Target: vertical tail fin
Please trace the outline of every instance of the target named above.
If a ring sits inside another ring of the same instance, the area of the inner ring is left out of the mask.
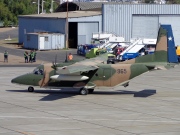
[[[161,27],[167,31],[167,53],[168,57],[167,55],[168,59],[169,64],[170,63],[174,63],[178,62],[176,51],[175,42],[174,43],[174,38],[172,30],[171,25],[161,25]]]
[[[171,25],[161,25],[159,29],[158,34],[157,40],[156,47],[154,54],[151,54],[139,57],[136,58],[128,61],[122,62],[125,63],[135,63],[152,62],[161,62],[174,63],[178,63],[178,58],[176,54],[176,50],[175,46],[174,39],[172,31]]]

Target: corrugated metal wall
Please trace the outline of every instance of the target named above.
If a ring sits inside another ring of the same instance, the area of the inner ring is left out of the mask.
[[[78,44],[89,44],[91,43],[92,33],[97,32],[101,32],[102,30],[102,15],[98,15],[96,16],[85,17],[73,18],[69,18],[69,20],[67,21],[72,22],[78,22],[78,26],[77,31],[78,35],[77,39],[78,37]]]
[[[53,33],[54,34],[49,34],[43,35],[45,34],[39,34],[39,39],[42,37],[45,37],[49,40],[47,40],[44,38],[44,49],[40,49],[42,50],[57,49],[61,49],[65,47],[64,44],[65,46],[65,35],[61,34]]]
[[[19,43],[23,43],[25,33],[44,32],[44,31],[48,32],[57,33],[65,33],[65,29],[66,19],[61,18],[55,19],[51,18],[47,18],[29,17],[19,17]],[[81,28],[81,26],[79,27],[78,31],[81,35],[84,30],[87,31],[83,34],[87,34],[85,39],[85,43],[90,43],[90,41],[92,37],[92,32],[97,32],[102,31],[102,17],[101,15],[97,15],[95,16],[83,17],[73,18],[69,18],[68,21],[71,22],[75,22],[89,24],[87,23],[91,24],[86,26],[88,27],[85,27]],[[62,38],[60,45],[60,48],[64,48],[64,45],[61,44],[64,42]],[[95,27],[91,25],[94,23],[98,24]],[[81,38],[80,37],[80,42],[82,42]],[[98,29],[93,29],[96,28]],[[82,39],[84,39],[83,37]]]
[[[65,35],[61,34],[52,34],[51,39],[52,44],[51,42],[51,48],[54,49],[61,49],[65,48]]]
[[[23,41],[24,43],[24,48],[36,49],[36,50],[40,49],[38,47],[39,42],[38,44],[38,35],[36,34],[25,34],[25,37]]]
[[[86,23],[78,23],[78,45],[81,44],[89,44],[91,43],[92,33],[100,31],[99,30],[98,26],[99,26],[98,22],[90,23],[84,22]]]
[[[40,50],[44,50],[57,49],[61,49],[65,47],[64,44],[65,46],[65,35],[61,34],[55,34],[57,33],[49,34],[42,34],[34,33],[32,34],[26,34],[24,41],[24,47],[27,48],[35,49]]]
[[[36,18],[30,17],[32,18],[24,17],[19,17],[19,43],[22,43],[25,35],[25,33],[30,33],[46,31],[46,32],[59,33],[65,33],[65,21],[67,20],[63,19],[59,19],[47,18]]]
[[[133,15],[158,15],[159,18],[159,15],[179,15],[180,13],[180,5],[174,4],[173,5],[167,4],[125,4],[120,4],[116,3],[118,4],[104,4],[102,10],[103,27],[103,31],[114,33],[120,36],[124,36],[126,40],[130,40],[132,36],[133,22]],[[174,16],[170,16],[172,17],[168,19],[170,19]],[[146,31],[148,28],[147,26],[147,28]]]
[[[99,27],[98,25],[99,31],[100,33],[102,30],[102,15],[98,15],[96,16],[85,17],[73,18],[69,18],[68,21],[71,22],[98,22],[98,23]]]
[[[158,31],[159,27],[158,23],[159,23],[158,17],[157,15],[149,16],[143,15],[139,16],[137,15],[133,15],[132,33],[132,36],[130,37],[135,38],[157,38]]]

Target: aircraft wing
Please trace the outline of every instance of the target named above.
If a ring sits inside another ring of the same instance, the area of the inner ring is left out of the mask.
[[[97,65],[98,64],[103,63],[103,64],[107,62],[108,56],[108,54],[102,54],[94,58],[88,59],[82,60],[84,61],[77,62],[69,66],[66,66],[57,68],[56,73],[59,74],[71,74],[78,73],[82,72],[81,73],[95,70],[99,68]]]
[[[68,74],[72,74],[82,72],[80,73],[84,72],[87,72],[95,70],[99,68],[98,66],[94,65],[82,65],[76,64],[78,65],[75,64],[73,65],[62,67],[57,69],[56,73],[59,74],[65,74],[63,75]]]

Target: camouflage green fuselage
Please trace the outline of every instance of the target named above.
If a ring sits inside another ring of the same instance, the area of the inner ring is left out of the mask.
[[[80,75],[87,76],[89,77],[89,79],[81,81],[59,81],[51,79],[49,78],[52,76],[57,74],[55,70],[51,68],[51,64],[45,64],[38,67],[37,68],[37,69],[41,69],[44,71],[43,74],[39,74],[31,73],[20,76],[12,80],[12,82],[27,85],[34,86],[47,87],[54,88],[71,87],[78,88],[85,87],[89,88],[100,87],[104,86],[107,87],[113,87],[118,85],[122,85],[123,83],[128,81],[133,78],[140,75],[141,74],[146,72],[150,70],[144,65],[140,64],[97,64],[98,68],[98,69],[87,72],[80,73]],[[73,64],[71,63],[62,63],[57,66],[62,67],[67,66]]]

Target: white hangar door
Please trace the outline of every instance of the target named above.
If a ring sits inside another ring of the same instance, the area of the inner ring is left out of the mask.
[[[141,15],[137,16],[139,15],[133,15],[132,33],[132,38],[151,38],[156,39],[158,34],[159,25],[158,16],[146,15],[146,16]]]
[[[175,43],[175,45],[180,45],[180,15],[160,15],[159,18],[159,23],[164,24],[166,24],[171,25],[173,32],[174,39]]]
[[[94,22],[90,23],[92,22],[89,22],[85,23],[87,22],[79,23],[78,21],[78,45],[81,44],[89,44],[91,43],[92,33],[97,32],[99,31],[98,24],[98,22]]]

